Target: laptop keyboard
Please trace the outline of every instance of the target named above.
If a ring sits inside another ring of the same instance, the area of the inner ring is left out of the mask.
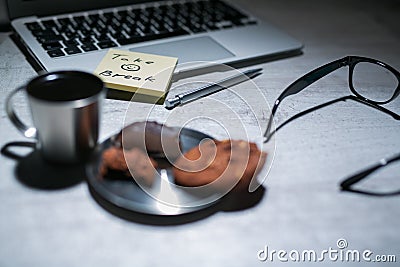
[[[165,5],[161,1],[158,5],[146,6],[135,9],[131,7],[109,11],[88,12],[83,15],[61,16],[50,19],[39,19],[34,22],[24,23],[50,57],[59,57],[104,49],[159,39],[178,36],[238,27],[251,24],[256,24],[257,22],[233,7],[222,1],[195,1],[173,2]]]

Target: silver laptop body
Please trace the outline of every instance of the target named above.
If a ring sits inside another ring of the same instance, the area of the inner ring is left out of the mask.
[[[107,42],[104,48],[94,45],[96,49],[89,51],[82,51],[89,47],[78,41],[75,46],[81,52],[77,53],[72,53],[64,40],[55,51],[44,50],[43,39],[34,30],[37,24],[41,25],[41,31],[50,21],[57,21],[57,28],[64,21],[71,19],[75,22],[74,18],[86,19],[94,27],[103,26],[104,22],[95,19],[111,14],[119,17],[128,14],[130,27],[138,25],[136,19],[140,20],[144,17],[142,12],[152,11],[149,18],[154,23],[153,18],[161,14],[157,10],[161,7],[163,13],[177,19],[162,26],[162,30],[167,32],[171,30],[170,25],[174,25],[186,33],[171,36],[159,34],[161,38],[150,38],[146,41],[126,43],[126,39],[130,28],[114,19],[110,22],[122,26],[108,37],[114,44],[112,48],[133,51],[178,57],[180,63],[193,63],[179,65],[176,72],[183,72],[204,67],[205,62],[221,63],[233,65],[264,58],[265,59],[298,52],[302,48],[302,44],[270,24],[253,16],[238,6],[232,6],[229,2],[215,1],[189,1],[185,0],[171,1],[144,2],[132,1],[127,5],[128,0],[110,1],[97,1],[98,7],[81,0],[64,0],[55,2],[51,0],[9,0],[8,5],[10,12],[19,13],[20,17],[12,19],[11,23],[18,39],[29,55],[42,70],[49,71],[72,69],[93,72],[107,51]],[[187,14],[186,5],[192,11],[202,14],[209,14],[207,10],[216,8],[225,9],[231,12],[233,23],[225,20],[223,16],[211,12],[209,17],[192,21],[190,27],[199,27],[199,30],[190,30],[180,21],[193,18]],[[69,33],[70,27],[55,29],[56,36],[61,35],[65,38],[65,32]],[[99,7],[109,6],[112,1],[112,5],[125,4],[120,6],[114,6],[99,9]],[[67,6],[74,12],[63,13]],[[79,37],[85,40],[83,30],[83,34],[79,31]],[[40,15],[23,16],[33,12]],[[146,35],[139,29],[137,35]],[[152,25],[148,30],[157,32]],[[209,22],[220,19],[215,25]],[[74,11],[82,7],[85,11]],[[97,41],[97,37],[93,39],[93,45]],[[90,26],[86,25],[85,29],[89,30]],[[206,10],[201,11],[199,5]],[[232,11],[230,7],[239,12]],[[76,28],[80,23],[75,23]],[[211,16],[220,16],[215,18]],[[57,5],[58,9],[53,6]]]

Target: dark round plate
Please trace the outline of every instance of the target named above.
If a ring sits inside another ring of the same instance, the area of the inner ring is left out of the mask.
[[[99,171],[100,161],[102,152],[111,145],[111,137],[101,144],[94,156],[87,166],[87,178],[90,191],[103,202],[106,201],[108,205],[128,211],[152,215],[180,215],[195,212],[206,208],[216,203],[219,198],[214,192],[207,195],[196,194],[192,194],[177,186],[168,187],[168,194],[174,201],[175,205],[170,205],[158,200],[153,196],[146,192],[133,180],[110,179],[101,177]],[[191,129],[183,128],[180,132],[180,139],[181,149],[183,153],[198,145],[203,139],[214,139],[213,137]],[[164,169],[158,169],[161,179],[170,181],[172,184],[174,180],[170,165],[165,166],[165,159],[155,157],[154,159],[164,165]]]

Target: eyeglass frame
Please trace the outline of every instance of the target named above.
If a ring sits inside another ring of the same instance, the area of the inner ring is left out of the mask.
[[[359,189],[354,189],[352,186],[362,180],[369,176],[374,172],[383,167],[400,160],[400,153],[397,154],[391,157],[381,159],[379,162],[348,177],[341,182],[340,185],[341,190],[346,191],[355,192],[369,195],[378,196],[385,196],[398,195],[400,194],[400,190],[391,192],[381,193],[376,193],[358,190]]]
[[[379,105],[387,104],[396,98],[400,93],[400,73],[390,65],[378,60],[370,58],[357,56],[347,56],[340,59],[333,61],[315,69],[302,76],[287,87],[279,96],[275,101],[273,106],[266,130],[264,134],[264,143],[268,142],[269,140],[276,131],[271,131],[273,121],[278,107],[283,100],[287,97],[298,93],[313,83],[334,71],[342,67],[349,66],[349,77],[348,75],[350,91],[356,96],[355,100],[375,108],[390,115],[397,120],[400,120],[400,115],[397,114]],[[376,64],[390,71],[394,74],[398,81],[397,87],[394,91],[393,95],[387,100],[383,101],[377,101],[367,98],[356,91],[353,84],[353,77],[354,67],[361,62]]]

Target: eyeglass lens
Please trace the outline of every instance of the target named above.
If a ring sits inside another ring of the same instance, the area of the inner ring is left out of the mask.
[[[359,62],[354,67],[352,80],[353,82],[353,87],[357,92],[357,93],[366,98],[373,101],[382,102],[390,100],[398,86],[398,81],[396,77],[392,72],[385,68],[377,64],[366,62]]]

